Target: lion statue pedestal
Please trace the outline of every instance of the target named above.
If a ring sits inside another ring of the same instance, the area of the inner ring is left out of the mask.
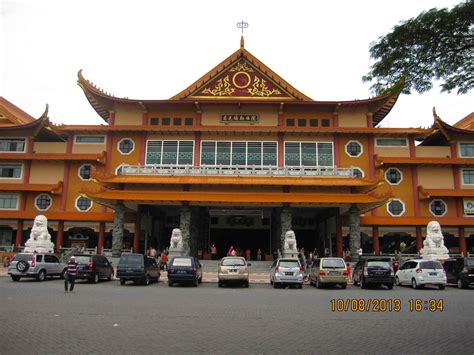
[[[285,258],[298,258],[297,242],[296,239],[295,234],[293,230],[288,230],[285,234],[282,256]]]
[[[169,255],[172,256],[183,256],[187,254],[183,244],[183,239],[181,231],[179,228],[175,228],[172,230],[172,234],[170,242],[169,251]]]
[[[48,231],[47,224],[47,218],[42,215],[38,215],[35,219],[33,225],[30,235],[30,238],[26,241],[25,245],[24,252],[51,253],[55,252],[54,251],[54,245],[51,241],[51,237]]]
[[[449,258],[449,253],[448,249],[444,245],[444,238],[441,229],[440,224],[436,221],[430,221],[427,226],[427,235],[425,240],[423,243],[423,247],[420,251],[420,255],[422,259],[429,260],[445,260]]]

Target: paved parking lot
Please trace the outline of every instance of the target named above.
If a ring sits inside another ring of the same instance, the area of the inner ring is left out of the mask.
[[[121,287],[118,281],[104,282],[94,285],[80,281],[73,293],[64,293],[63,282],[57,279],[40,283],[33,280],[12,281],[7,277],[0,277],[0,353],[154,353],[329,353],[445,353],[474,354],[474,289],[460,290],[449,286],[444,292],[436,289],[414,290],[407,287],[396,287],[391,291],[382,288],[365,290],[349,285],[347,289],[316,289],[307,285],[302,289],[272,289],[270,285],[254,284],[248,289],[236,287],[220,288],[214,283],[205,283],[196,288],[184,286],[170,288],[162,282],[148,286],[127,285]],[[353,300],[400,300],[400,311],[354,311],[350,309]],[[433,312],[423,309],[419,312],[409,311],[409,299],[443,300],[444,311]],[[348,310],[334,311],[330,307],[337,302],[350,305]]]

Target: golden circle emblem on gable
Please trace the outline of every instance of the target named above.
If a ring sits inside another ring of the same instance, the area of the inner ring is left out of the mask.
[[[240,89],[244,89],[248,87],[251,83],[251,78],[249,74],[245,72],[241,71],[239,71],[232,76],[232,82],[234,86]]]

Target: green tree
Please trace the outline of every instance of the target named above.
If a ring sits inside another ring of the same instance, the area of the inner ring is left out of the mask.
[[[405,21],[394,27],[390,33],[381,37],[370,45],[370,57],[375,60],[368,73],[361,79],[366,82],[374,82],[370,89],[374,92],[379,94],[398,83],[404,81],[403,93],[409,94],[413,90],[421,94],[433,88],[433,80],[441,80],[441,92],[450,92],[456,89],[458,94],[465,94],[474,87],[474,0],[469,0],[459,4],[451,9],[433,9],[423,12],[415,18]]]

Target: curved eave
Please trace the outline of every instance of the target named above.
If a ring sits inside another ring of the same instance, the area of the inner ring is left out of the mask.
[[[82,191],[81,193],[89,198],[96,200],[109,201],[113,204],[118,201],[143,203],[144,202],[165,202],[170,201],[204,203],[248,203],[253,204],[266,203],[289,204],[327,204],[344,206],[348,206],[354,203],[361,204],[371,204],[380,203],[381,199],[370,195],[362,194],[329,194],[307,193],[266,193],[244,194],[239,192],[193,191],[169,191],[151,192],[127,190],[109,190],[100,192]]]
[[[380,184],[380,179],[371,180],[367,179],[328,177],[309,177],[255,176],[251,177],[238,175],[236,176],[211,176],[191,175],[187,176],[165,175],[142,176],[138,175],[116,176],[105,177],[94,172],[92,178],[99,183],[110,184],[140,184],[151,185],[155,184],[174,185],[178,184],[189,185],[250,185],[281,186],[310,186],[333,187],[351,187],[369,190]]]
[[[30,115],[9,101],[3,97],[0,96],[0,104],[1,110],[5,115],[18,122],[18,124],[27,124],[35,121],[35,118]]]
[[[468,138],[474,138],[474,130],[464,128],[460,128],[455,126],[450,125],[444,121],[436,114],[436,110],[433,108],[434,123],[432,127],[434,131],[426,137],[419,145],[444,145],[449,144],[456,140]]]
[[[53,194],[61,194],[63,186],[62,180],[56,184],[0,184],[0,191],[19,191],[42,192],[47,192]]]
[[[419,199],[422,200],[429,199],[435,197],[474,197],[474,189],[426,189],[422,186],[418,186]]]
[[[66,138],[65,134],[57,130],[55,126],[51,127],[47,115],[47,109],[44,114],[39,118],[32,122],[26,124],[11,126],[0,127],[0,135],[5,134],[10,136],[15,135],[27,136],[34,137],[36,141],[43,141],[64,142]]]

